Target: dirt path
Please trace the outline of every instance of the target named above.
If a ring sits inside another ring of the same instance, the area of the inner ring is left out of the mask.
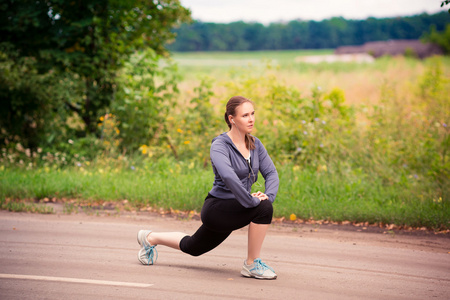
[[[198,220],[181,220],[148,213],[131,213],[118,216],[76,214],[41,215],[0,211],[0,293],[3,299],[97,299],[101,298],[130,299],[263,299],[280,299],[284,298],[307,299],[447,299],[450,292],[450,239],[448,235],[436,235],[432,232],[396,233],[363,232],[353,226],[290,226],[278,224],[272,225],[263,247],[263,259],[277,271],[279,278],[273,281],[265,281],[243,278],[239,273],[246,251],[246,229],[236,231],[219,247],[200,257],[191,257],[169,248],[158,246],[159,258],[155,266],[143,266],[137,260],[136,232],[140,229],[147,228],[157,231],[181,231],[192,234],[200,224]]]

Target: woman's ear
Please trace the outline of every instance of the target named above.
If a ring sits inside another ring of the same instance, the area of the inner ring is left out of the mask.
[[[235,124],[232,116],[230,114],[228,117],[230,124],[233,123]]]

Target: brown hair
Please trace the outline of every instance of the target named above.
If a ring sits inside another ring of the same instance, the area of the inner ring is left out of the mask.
[[[253,105],[252,101],[242,96],[234,96],[228,100],[226,107],[226,111],[224,117],[227,124],[230,130],[232,126],[228,117],[231,115],[231,116],[235,116],[236,114],[236,108],[243,104],[247,102],[252,104]],[[245,142],[247,149],[251,150],[255,149],[255,141],[254,137],[247,133],[246,135],[245,133]]]

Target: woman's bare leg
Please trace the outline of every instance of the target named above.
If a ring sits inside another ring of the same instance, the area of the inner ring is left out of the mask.
[[[255,259],[260,257],[260,254],[262,246],[269,224],[258,224],[251,222],[249,226],[248,233],[248,254],[246,262],[248,265],[252,264]]]
[[[176,249],[180,250],[180,248],[179,244],[182,238],[186,236],[187,236],[187,234],[180,232],[151,232],[147,237],[147,241],[152,245],[162,245],[170,247]]]

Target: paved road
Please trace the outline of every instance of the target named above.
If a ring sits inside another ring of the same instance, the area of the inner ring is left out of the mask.
[[[348,231],[338,227],[288,227],[277,225],[272,226],[264,244],[263,259],[276,270],[279,276],[277,280],[267,281],[244,278],[239,274],[246,251],[246,229],[235,232],[218,248],[200,257],[192,257],[160,245],[158,263],[153,266],[142,266],[137,260],[138,245],[136,241],[136,232],[143,227],[159,231],[182,231],[193,234],[199,221],[180,221],[155,215],[131,214],[118,217],[109,216],[67,215],[41,215],[22,213],[12,213],[0,211],[0,299],[250,299],[450,299],[450,237],[432,235],[414,236]]]

